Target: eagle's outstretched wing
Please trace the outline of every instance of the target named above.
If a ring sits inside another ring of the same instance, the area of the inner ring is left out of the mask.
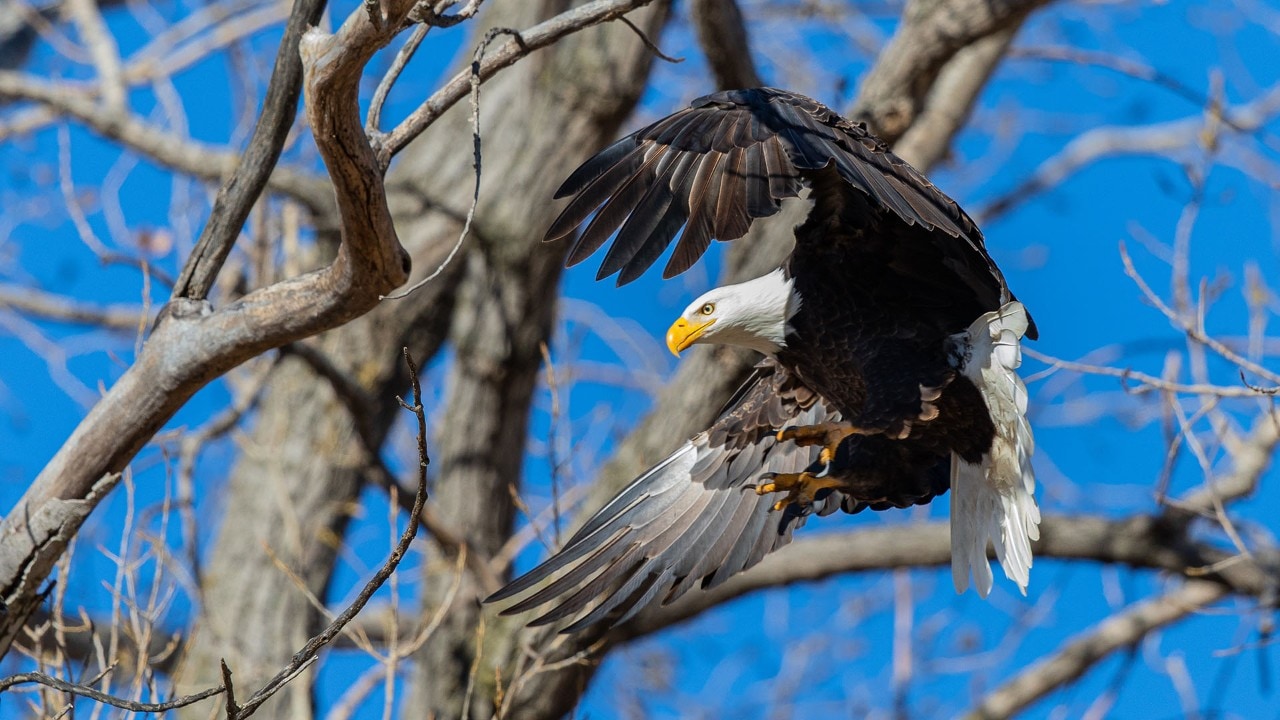
[[[697,99],[688,107],[617,141],[584,164],[563,183],[555,197],[574,197],[547,232],[548,241],[567,236],[596,212],[568,254],[569,265],[584,260],[619,231],[597,275],[601,279],[620,271],[619,285],[634,280],[658,259],[683,225],[689,224],[663,273],[668,278],[688,269],[704,252],[712,239],[729,240],[744,236],[752,220],[776,213],[782,199],[798,196],[807,176],[833,163],[841,178],[910,225],[919,225],[968,242],[985,257],[980,232],[959,206],[866,130],[863,124],[850,122],[822,104],[803,96],[772,88],[720,92]]]
[[[560,577],[502,613],[514,615],[554,601],[554,607],[530,624],[547,624],[587,610],[563,631],[572,632],[603,620],[618,624],[656,599],[668,603],[696,585],[711,587],[760,561],[762,557],[790,541],[793,529],[803,524],[804,516],[794,504],[781,511],[773,509],[776,496],[758,496],[749,485],[763,472],[800,472],[815,462],[819,448],[775,441],[776,429],[793,423],[808,424],[838,418],[815,393],[796,381],[773,360],[765,360],[709,429],[692,438],[665,460],[642,475],[592,517],[551,557],[486,600],[503,600],[532,589],[559,573]],[[817,501],[809,511],[827,514],[841,508],[853,513],[864,507],[848,496],[833,492]]]
[[[555,555],[488,598],[495,602],[525,592],[563,570],[563,576],[502,612],[507,616],[555,601],[557,606],[530,624],[539,625],[566,618],[596,602],[596,606],[563,631],[573,632],[618,613],[612,623],[620,623],[653,600],[672,601],[696,584],[712,588],[791,540],[791,531],[805,520],[793,506],[773,511],[774,496],[758,496],[749,486],[762,472],[797,473],[817,461],[818,449],[774,440],[776,429],[788,424],[821,422],[832,413],[817,395],[794,380],[772,360],[763,361],[713,424],[632,483],[584,524]],[[839,509],[841,498],[828,496],[814,508],[823,514]]]

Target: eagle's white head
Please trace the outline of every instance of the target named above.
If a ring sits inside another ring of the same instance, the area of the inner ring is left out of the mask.
[[[667,332],[667,347],[675,354],[696,343],[710,343],[734,345],[753,349],[765,354],[773,354],[786,345],[788,322],[800,308],[801,299],[794,289],[793,280],[785,277],[781,268],[766,275],[746,282],[716,288],[704,294],[688,306]]]

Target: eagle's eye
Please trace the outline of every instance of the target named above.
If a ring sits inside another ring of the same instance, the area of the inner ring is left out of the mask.
[[[701,314],[709,316],[714,312],[715,308],[714,303],[705,303],[700,310]]]

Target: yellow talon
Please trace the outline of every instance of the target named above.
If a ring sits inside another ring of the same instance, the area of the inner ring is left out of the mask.
[[[855,426],[847,422],[828,422],[811,425],[793,426],[777,431],[775,436],[778,442],[793,441],[797,446],[804,447],[822,445],[818,460],[823,466],[828,468],[835,457],[839,445],[850,435],[870,435],[879,432]],[[827,471],[825,469],[821,475],[825,476]]]
[[[765,473],[762,477],[770,481],[756,485],[755,492],[759,495],[786,491],[787,495],[775,502],[773,509],[779,511],[792,504],[807,506],[813,503],[818,492],[824,489],[841,487],[843,483],[830,477],[820,476],[807,472],[798,473]]]

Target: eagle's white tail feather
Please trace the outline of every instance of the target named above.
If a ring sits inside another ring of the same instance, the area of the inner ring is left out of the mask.
[[[969,356],[962,371],[979,389],[995,425],[995,437],[990,451],[975,465],[953,455],[951,478],[951,513],[952,577],[958,593],[967,589],[971,571],[979,596],[986,598],[994,581],[986,555],[988,540],[994,544],[996,556],[1006,574],[1025,595],[1032,563],[1031,542],[1039,538],[1040,513],[1034,498],[1035,479],[1030,460],[1035,446],[1026,414],[1028,391],[1016,371],[1021,363],[1020,341],[1028,326],[1027,314],[1020,302],[1014,301],[975,320],[961,340],[969,346]]]

